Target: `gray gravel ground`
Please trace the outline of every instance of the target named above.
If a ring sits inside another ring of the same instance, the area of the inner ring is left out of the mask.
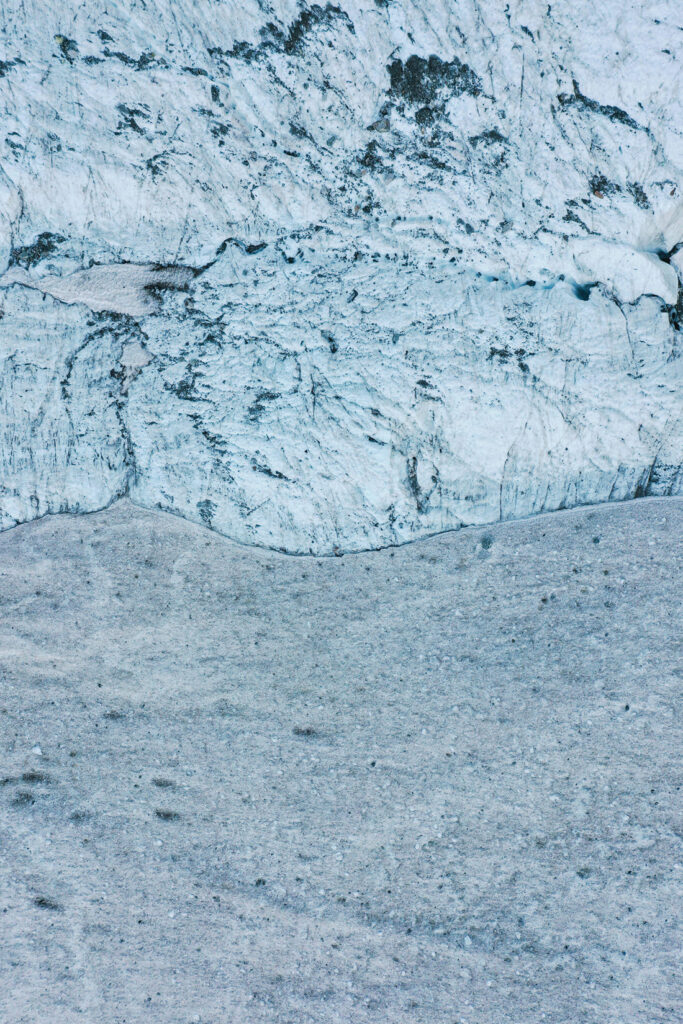
[[[569,512],[441,536],[393,550],[322,559],[243,548],[185,522],[121,503],[100,514],[47,518],[0,535],[0,1013],[1,1024],[166,1024],[262,1022],[365,1024],[661,1024],[683,1020],[677,918],[681,908],[680,728],[675,717],[683,676],[680,642],[683,500],[661,499]]]

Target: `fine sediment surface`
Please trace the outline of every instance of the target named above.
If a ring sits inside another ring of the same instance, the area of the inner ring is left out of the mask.
[[[236,540],[303,554],[376,548],[463,525],[482,524],[570,506],[683,491],[681,336],[683,325],[683,28],[680,0],[575,0],[570,4],[517,0],[344,0],[329,4],[282,0],[229,2],[93,0],[75,7],[60,0],[5,0],[0,80],[0,529],[57,511],[93,512],[120,496],[203,523]]]
[[[185,521],[120,503],[97,515],[48,517],[0,536],[0,1019],[3,1023],[224,1024],[674,1024],[683,1006],[676,926],[681,893],[680,772],[681,731],[675,715],[683,673],[680,650],[683,501],[664,498],[566,512],[444,535],[394,549],[334,558],[289,557],[233,544]]]

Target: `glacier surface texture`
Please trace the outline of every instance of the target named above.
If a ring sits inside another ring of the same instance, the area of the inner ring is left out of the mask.
[[[328,4],[273,0],[92,0],[80,6],[57,0],[8,0],[2,5],[0,207],[0,526],[4,528],[56,511],[96,511],[124,494],[139,505],[172,511],[246,543],[321,554],[377,547],[444,530],[581,504],[683,491],[681,405],[683,306],[683,12],[679,0],[576,0],[571,4],[513,0],[342,0]]]

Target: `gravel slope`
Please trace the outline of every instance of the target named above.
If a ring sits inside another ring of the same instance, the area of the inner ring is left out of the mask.
[[[120,503],[97,515],[49,517],[0,535],[0,1020],[5,1024],[158,1024],[249,1022],[367,1024],[669,1024],[682,1018],[676,918],[680,905],[680,728],[674,715],[683,673],[679,647],[683,501],[670,498],[573,511],[435,537],[400,548],[318,560],[241,547],[182,520]]]

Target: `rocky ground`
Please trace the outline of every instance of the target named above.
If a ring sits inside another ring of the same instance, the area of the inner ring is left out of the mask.
[[[679,647],[683,501],[666,498],[568,512],[443,535],[398,548],[334,558],[293,557],[236,545],[185,521],[122,503],[93,515],[49,517],[0,536],[0,1018],[3,1024],[191,1024],[371,1024],[669,1024],[681,1020],[680,945],[680,729],[674,716],[683,674]]]

